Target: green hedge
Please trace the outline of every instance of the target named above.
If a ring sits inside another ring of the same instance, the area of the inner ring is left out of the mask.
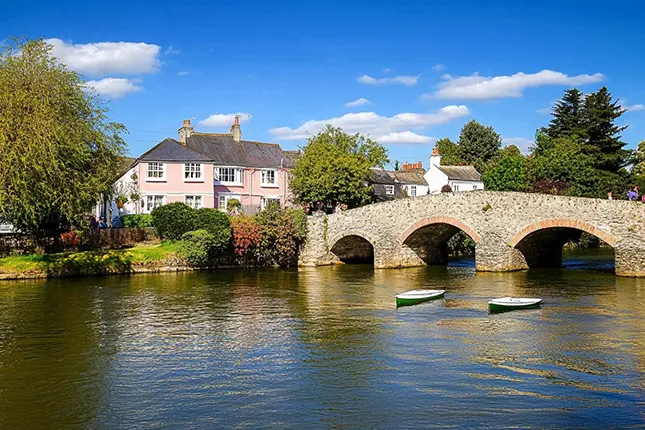
[[[178,240],[184,234],[195,229],[195,210],[183,203],[172,203],[155,208],[152,212],[153,224],[159,234],[163,239]]]
[[[204,229],[188,232],[182,236],[179,249],[179,253],[190,265],[197,266],[207,266],[222,248],[218,243],[218,239],[211,233]]]
[[[231,225],[229,216],[217,209],[211,208],[204,208],[194,211],[193,230],[202,229],[206,230],[213,235],[219,248],[223,249],[227,248],[231,240]]]
[[[130,214],[121,216],[123,226],[129,228],[145,228],[153,226],[153,218],[151,214]]]

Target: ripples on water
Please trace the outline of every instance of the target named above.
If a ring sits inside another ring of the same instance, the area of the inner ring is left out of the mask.
[[[122,427],[217,427],[374,428],[487,426],[494,427],[639,427],[645,423],[645,281],[616,278],[606,270],[610,261],[588,256],[567,259],[568,270],[538,270],[508,274],[476,274],[470,261],[448,267],[374,271],[369,265],[288,270],[237,271],[6,283],[0,285],[0,427]],[[543,309],[488,315],[485,303],[489,298],[507,295],[543,297]],[[446,288],[446,299],[395,310],[393,294],[422,286]]]

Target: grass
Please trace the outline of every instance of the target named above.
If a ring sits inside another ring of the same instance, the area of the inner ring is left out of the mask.
[[[61,262],[69,260],[82,261],[89,265],[94,265],[98,256],[106,254],[102,251],[81,251],[83,252],[40,255],[33,254],[25,255],[11,256],[0,258],[0,273],[24,273],[46,271],[58,262]],[[109,254],[118,257],[128,258],[129,255],[133,264],[138,264],[151,263],[164,260],[175,255],[179,246],[177,242],[169,241],[165,241],[160,244],[140,244],[132,248],[119,250],[114,250],[108,251]]]

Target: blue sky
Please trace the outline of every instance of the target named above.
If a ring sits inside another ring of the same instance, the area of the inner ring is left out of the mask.
[[[111,119],[124,123],[131,132],[127,137],[131,155],[136,156],[166,137],[175,137],[182,120],[191,117],[198,131],[227,132],[233,114],[241,112],[244,139],[281,143],[286,150],[298,147],[323,124],[332,122],[350,131],[366,132],[389,147],[391,160],[426,161],[435,139],[445,137],[456,139],[463,124],[472,118],[492,127],[508,142],[527,148],[537,128],[549,122],[548,109],[565,88],[576,86],[588,93],[604,85],[630,109],[620,120],[629,126],[623,138],[632,147],[645,138],[645,58],[643,54],[645,3],[637,0],[608,3],[604,1],[410,1],[255,1],[172,2],[160,1],[65,2],[65,7],[44,0],[9,6],[0,17],[0,40],[10,36],[52,39],[57,57],[82,74],[110,103]]]

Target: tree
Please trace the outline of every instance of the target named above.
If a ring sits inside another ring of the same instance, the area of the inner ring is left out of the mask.
[[[584,96],[582,92],[576,88],[565,90],[563,97],[555,104],[552,114],[552,118],[549,125],[544,131],[551,138],[556,138],[570,136],[577,136],[583,138],[586,136],[584,113]]]
[[[80,223],[83,213],[91,209],[99,194],[108,191],[118,169],[119,157],[124,152],[124,143],[120,136],[125,130],[124,126],[107,120],[107,107],[99,101],[96,95],[88,91],[85,83],[78,74],[69,71],[51,55],[51,46],[39,40],[25,42],[15,41],[0,53],[0,217],[25,232],[31,233],[41,238]]]
[[[505,148],[506,154],[492,165],[485,173],[482,177],[486,190],[497,191],[524,191],[528,188],[527,177],[527,162],[517,149],[517,153],[511,149]]]
[[[645,140],[640,142],[634,155],[634,164],[632,169],[632,173],[636,175],[645,175]]]
[[[501,145],[501,139],[500,135],[496,133],[492,127],[483,125],[473,120],[463,126],[460,135],[458,143],[458,157],[466,163],[472,164],[482,173],[485,169],[486,163],[498,156]]]
[[[303,149],[303,154],[296,162],[291,174],[290,187],[298,202],[315,205],[319,203],[346,204],[351,207],[355,207],[367,198],[370,188],[365,184],[372,167],[382,167],[388,162],[386,149],[376,142],[359,134],[350,135],[341,129],[329,125],[309,140]]]
[[[394,165],[394,171],[400,171],[401,169],[400,161],[399,160],[395,160]]]
[[[618,104],[618,100],[613,101],[607,88],[603,86],[599,91],[587,95],[584,106],[584,122],[588,146],[594,151],[596,159],[594,164],[596,168],[616,173],[630,162],[631,151],[622,148],[627,144],[621,141],[621,134],[628,126],[619,126],[614,123],[626,110]]]
[[[438,140],[435,144],[435,146],[438,150],[441,157],[441,165],[461,165],[465,164],[459,155],[459,149],[456,143],[455,143],[448,138],[443,138]]]

